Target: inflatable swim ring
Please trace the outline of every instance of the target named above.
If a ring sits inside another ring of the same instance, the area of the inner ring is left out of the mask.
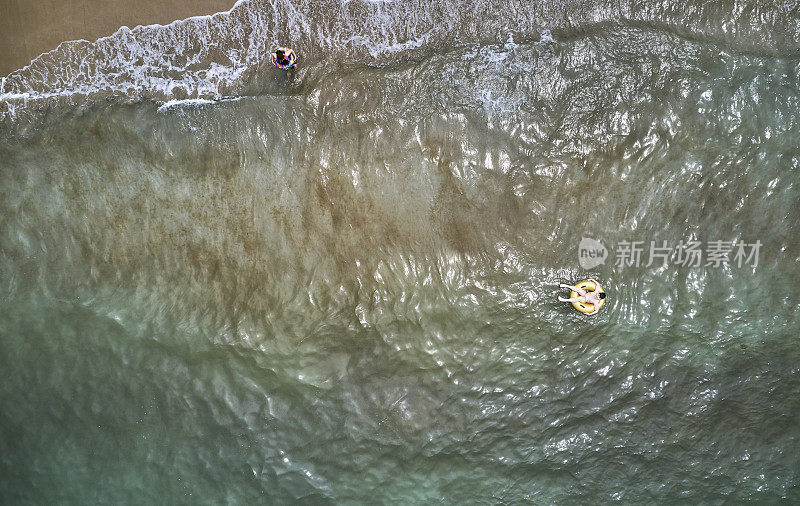
[[[272,62],[278,69],[287,71],[291,70],[295,67],[296,61],[296,56],[291,48],[285,47],[278,47],[275,51],[283,51],[284,54],[288,54],[287,59],[289,63],[287,64],[281,64],[276,60]]]
[[[587,292],[594,291],[598,289],[600,293],[604,293],[604,290],[592,280],[585,280],[573,285]],[[590,313],[594,312],[595,308],[594,304],[576,302],[571,303],[575,309],[582,313]],[[598,306],[598,311],[605,304],[605,299],[600,299]],[[579,293],[573,290],[570,293],[570,298],[578,297]]]

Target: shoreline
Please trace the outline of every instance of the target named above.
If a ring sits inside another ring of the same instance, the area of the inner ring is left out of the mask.
[[[167,24],[192,17],[209,15],[230,10],[237,0],[185,0],[166,2],[151,0],[137,0],[134,4],[120,0],[105,1],[99,0],[46,0],[36,3],[29,4],[20,0],[8,0],[0,9],[0,76],[4,77],[15,71],[23,68],[40,55],[55,49],[63,42],[82,39],[92,41],[111,35],[124,26],[133,28],[140,25]]]

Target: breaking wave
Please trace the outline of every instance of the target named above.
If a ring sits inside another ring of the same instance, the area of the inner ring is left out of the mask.
[[[740,0],[723,6],[701,2],[666,1],[650,3],[579,0],[523,3],[508,1],[499,3],[492,0],[388,1],[352,0],[240,0],[230,11],[191,18],[166,25],[123,27],[112,35],[90,42],[82,40],[64,42],[54,50],[39,56],[26,67],[11,73],[0,82],[0,122],[8,125],[38,117],[60,103],[73,107],[104,100],[123,101],[219,100],[224,97],[265,93],[263,75],[271,69],[268,64],[269,49],[280,43],[295,46],[303,62],[301,74],[352,64],[386,65],[396,61],[423,58],[436,51],[464,44],[554,40],[552,36],[568,38],[597,29],[592,27],[607,22],[656,25],[689,38],[717,39],[737,46],[740,51],[797,53],[798,5],[787,2],[767,9]]]

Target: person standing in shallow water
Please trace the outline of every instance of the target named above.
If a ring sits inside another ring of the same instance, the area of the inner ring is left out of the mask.
[[[271,63],[281,70],[293,70],[295,67],[297,58],[295,53],[291,48],[283,47],[279,47],[270,55]]]
[[[599,304],[600,300],[606,298],[606,293],[600,292],[601,287],[597,281],[593,279],[589,279],[594,283],[596,287],[594,291],[586,291],[579,287],[565,284],[560,284],[560,287],[569,289],[578,293],[578,296],[573,298],[566,298],[558,297],[559,301],[563,302],[591,304],[594,306],[594,311],[585,314],[594,314],[598,312],[600,308]]]

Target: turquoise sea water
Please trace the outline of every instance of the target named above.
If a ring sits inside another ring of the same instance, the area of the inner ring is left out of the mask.
[[[635,19],[605,9],[593,20],[584,7],[565,11],[564,18],[516,18],[528,30],[485,38],[483,17],[468,3],[440,33],[386,20],[386,32],[371,31],[396,5],[353,4],[367,10],[345,27],[309,16],[307,35],[363,28],[363,61],[345,64],[314,49],[325,49],[328,38],[297,41],[303,65],[290,77],[257,62],[236,71],[208,97],[196,80],[177,91],[150,85],[161,68],[146,67],[119,81],[86,91],[72,76],[68,51],[59,66],[44,60],[4,80],[0,102],[0,502],[5,504],[590,504],[800,501],[800,57],[796,5],[722,4],[676,29],[659,3]],[[645,265],[650,241],[761,242],[758,265]],[[598,316],[584,316],[558,301],[558,283],[598,278],[610,296]],[[243,2],[227,17],[208,22],[230,23],[261,45],[250,19],[272,20],[268,6]],[[580,269],[578,245],[583,236],[597,239],[610,249],[608,261],[590,271]],[[623,241],[644,241],[644,261],[638,266],[616,265]],[[162,32],[192,38],[183,24],[164,28],[149,56],[180,54]],[[430,19],[408,7],[422,28]]]

